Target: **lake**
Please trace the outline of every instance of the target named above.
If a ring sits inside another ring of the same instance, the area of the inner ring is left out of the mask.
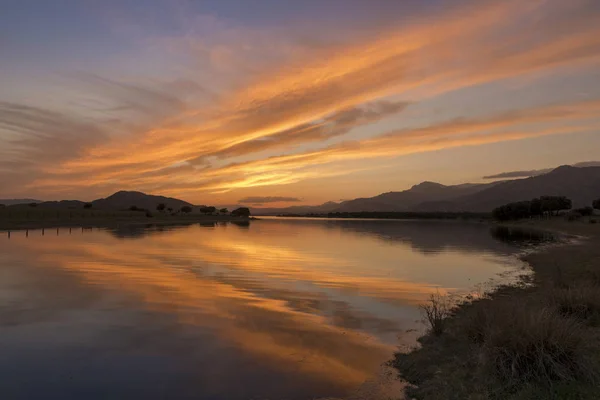
[[[61,228],[3,233],[0,237],[0,388],[5,399],[276,399],[377,398],[386,392],[399,396],[396,379],[382,366],[399,346],[410,346],[423,328],[418,307],[431,293],[467,293],[488,282],[507,282],[523,271],[523,264],[518,260],[519,242],[536,242],[532,236],[519,241],[506,240],[503,233],[492,235],[489,224],[428,221],[403,221],[267,219],[244,223],[198,224],[186,226],[127,226],[116,229]]]

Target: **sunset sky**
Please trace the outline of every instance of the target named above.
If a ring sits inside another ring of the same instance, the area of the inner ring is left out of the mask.
[[[124,189],[177,197],[199,204],[233,204],[241,201],[272,206],[323,203],[405,189],[426,179],[446,184],[483,181],[484,176],[518,170],[529,170],[600,159],[600,2],[596,0],[406,0],[4,0],[0,6],[0,198],[80,199],[91,200]]]

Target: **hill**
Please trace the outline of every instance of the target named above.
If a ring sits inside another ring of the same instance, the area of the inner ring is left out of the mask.
[[[600,167],[590,167],[580,168],[569,166],[563,166],[553,170],[549,173],[528,178],[506,181],[469,195],[459,197],[443,204],[443,211],[464,211],[485,212],[507,203],[526,200],[545,195],[558,196],[565,196],[571,199],[575,208],[591,205],[593,200],[600,198]],[[419,205],[421,211],[442,211],[440,203],[430,202]]]
[[[184,206],[193,206],[192,204],[182,200],[174,198],[162,196],[151,195],[135,191],[120,191],[106,198],[95,200],[92,203],[93,208],[98,209],[127,209],[132,206],[152,210],[156,209],[156,206],[161,203],[165,204],[167,208],[173,208],[174,210],[178,210]]]
[[[291,214],[323,214],[332,212],[490,212],[496,207],[507,203],[535,198],[546,195],[566,196],[572,199],[574,207],[590,206],[594,199],[600,198],[600,166],[575,167],[571,166],[561,166],[546,173],[523,179],[517,179],[478,184],[444,185],[433,182],[423,182],[405,191],[389,192],[368,198],[359,198],[338,203],[329,202],[319,206],[299,206],[275,209],[253,208],[253,214],[258,215]],[[595,163],[579,164],[580,165],[595,165]]]
[[[21,204],[41,203],[42,201],[34,199],[0,199],[0,204],[5,204],[3,205],[9,206]]]
[[[336,212],[378,211],[415,211],[421,203],[433,200],[440,201],[448,201],[456,198],[474,193],[496,185],[498,183],[478,184],[467,184],[448,186],[433,182],[423,182],[407,190],[398,192],[389,192],[370,198],[363,198],[342,202]]]

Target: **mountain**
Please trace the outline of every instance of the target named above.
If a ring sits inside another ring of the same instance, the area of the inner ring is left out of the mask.
[[[575,208],[592,205],[593,200],[600,198],[600,167],[586,167],[582,168],[569,166],[562,166],[545,174],[523,179],[505,181],[471,194],[455,198],[451,202],[437,203],[433,201],[422,204],[417,208],[421,211],[463,211],[486,212],[504,204],[517,201],[527,200],[545,195],[558,196],[565,196],[571,199]]]
[[[0,204],[3,204],[7,206],[22,204],[41,203],[42,201],[34,199],[0,199]]]
[[[479,184],[444,185],[433,182],[423,182],[405,191],[390,192],[367,198],[359,198],[338,203],[329,202],[319,206],[298,206],[283,208],[262,209],[258,208],[253,209],[253,214],[260,215],[324,213],[335,212],[387,211],[454,212],[466,211],[477,212],[488,212],[501,205],[511,202],[526,200],[546,195],[566,196],[572,200],[574,207],[590,206],[594,199],[600,198],[600,167],[593,163],[583,163],[576,166],[562,166],[543,174],[523,179],[508,180]]]
[[[155,210],[157,205],[161,203],[165,204],[167,208],[171,208],[178,210],[184,206],[193,206],[192,204],[185,201],[174,198],[146,194],[141,192],[133,191],[120,191],[106,198],[95,200],[92,203],[93,208],[98,209],[127,209],[134,205],[140,208]]]
[[[290,214],[308,214],[315,213],[315,214],[332,212],[340,207],[340,203],[332,202],[327,202],[321,205],[311,206],[294,206],[282,208],[268,208],[250,207],[251,213],[254,215],[267,215]],[[228,209],[233,209],[233,206]]]
[[[389,192],[370,198],[363,198],[342,202],[336,212],[384,211],[410,211],[415,209],[422,203],[434,199],[438,201],[446,201],[474,193],[495,185],[498,183],[478,184],[467,184],[448,186],[432,182],[424,182],[414,186],[408,190],[397,192]]]

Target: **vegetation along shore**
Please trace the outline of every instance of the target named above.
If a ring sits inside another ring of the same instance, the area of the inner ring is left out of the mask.
[[[427,334],[419,339],[420,345],[408,353],[398,352],[390,364],[398,370],[401,378],[409,383],[406,390],[408,399],[469,399],[476,400],[501,399],[600,399],[600,226],[593,217],[569,218],[569,214],[558,217],[545,217],[502,223],[509,229],[532,229],[549,231],[566,235],[574,240],[565,240],[521,257],[531,266],[533,273],[525,276],[519,284],[500,287],[494,291],[454,306],[445,297],[433,296],[423,308],[425,319],[430,329]]]

